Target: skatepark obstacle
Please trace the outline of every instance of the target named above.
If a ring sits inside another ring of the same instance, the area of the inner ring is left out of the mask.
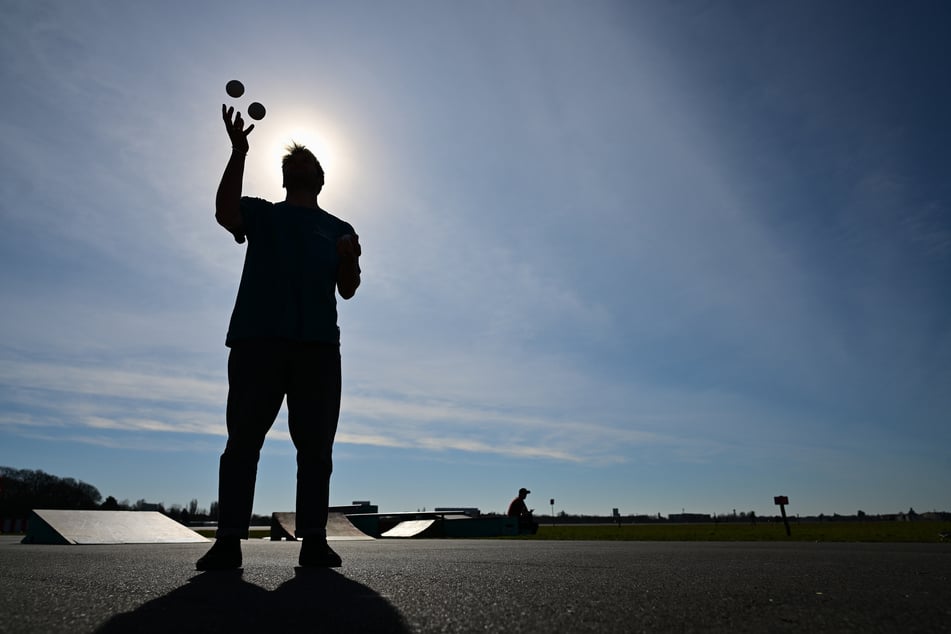
[[[373,538],[355,527],[343,513],[330,512],[328,516],[326,529],[328,541],[343,540],[369,540]],[[272,515],[270,541],[279,541],[283,540],[296,541],[296,512],[274,512]]]
[[[27,533],[22,542],[33,544],[122,544],[147,543],[184,543],[207,542],[205,537],[158,512],[150,511],[56,510],[34,509],[28,521]]]

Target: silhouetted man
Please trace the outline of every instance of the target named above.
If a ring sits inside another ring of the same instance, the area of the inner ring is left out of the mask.
[[[240,242],[248,242],[240,285],[227,336],[229,390],[226,413],[228,440],[219,465],[219,519],[215,545],[195,564],[198,570],[238,569],[242,563],[240,540],[248,537],[258,459],[265,438],[286,396],[289,432],[297,450],[296,536],[303,539],[299,560],[301,566],[340,566],[340,557],[327,545],[326,532],[333,443],[338,421],[341,392],[341,373],[335,290],[344,299],[352,298],[360,283],[359,240],[352,226],[321,209],[316,201],[324,183],[324,173],[316,157],[302,145],[291,145],[282,163],[286,199],[277,203],[242,196],[243,171],[253,124],[245,129],[241,115],[222,105],[222,115],[233,148],[216,195],[216,220]]]
[[[518,519],[520,532],[526,531],[535,534],[538,528],[538,524],[533,520],[533,511],[528,509],[525,500],[530,491],[525,488],[520,488],[517,497],[512,500],[508,508],[507,515]]]

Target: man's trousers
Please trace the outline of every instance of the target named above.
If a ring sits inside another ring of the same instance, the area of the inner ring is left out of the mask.
[[[325,538],[329,499],[329,484],[332,471],[332,449],[339,416],[341,393],[341,366],[339,344],[302,343],[280,340],[263,339],[238,342],[232,345],[228,363],[229,390],[226,415],[228,438],[225,450],[220,460],[219,481],[219,520],[217,536],[247,538],[252,509],[258,461],[265,437],[275,420],[286,395],[289,433],[297,451],[296,534],[298,538],[317,537]]]

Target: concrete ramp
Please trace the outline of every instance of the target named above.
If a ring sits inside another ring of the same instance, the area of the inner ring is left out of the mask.
[[[186,543],[207,542],[208,540],[196,532],[157,512],[137,511],[59,510],[33,510],[29,519],[27,533],[22,542],[37,544],[123,544],[146,543]]]
[[[374,538],[361,531],[353,525],[349,519],[342,513],[331,513],[328,515],[327,530],[327,537],[328,541],[341,540],[373,540]]]
[[[439,529],[436,519],[424,519],[422,520],[407,520],[401,522],[381,535],[382,537],[393,538],[410,538],[431,537],[435,536]]]
[[[292,512],[273,512],[271,520],[271,530],[270,537],[271,541],[279,541],[283,540],[296,541],[295,530],[296,532],[296,513]]]
[[[357,529],[343,513],[328,513],[327,530],[327,541],[362,540],[370,540],[375,539]],[[270,539],[274,541],[286,540],[291,541],[296,541],[296,513],[290,512],[272,512],[271,534]]]
[[[466,517],[460,518],[453,518],[447,517],[443,527],[443,533],[445,537],[460,538],[494,537],[499,536],[514,536],[519,534],[519,528],[518,519],[510,517],[489,516],[485,517],[470,518]]]

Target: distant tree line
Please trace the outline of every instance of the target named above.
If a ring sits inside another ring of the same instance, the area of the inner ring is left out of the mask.
[[[193,498],[187,505],[172,504],[168,507],[162,502],[154,503],[141,499],[132,504],[127,500],[118,501],[112,496],[108,496],[99,508],[102,510],[151,511],[159,512],[185,525],[212,522],[216,521],[218,516],[218,505],[217,501],[211,503],[210,508],[200,508],[198,500]]]
[[[0,517],[26,517],[32,508],[67,509],[100,509],[101,494],[97,488],[87,483],[70,478],[62,478],[37,470],[20,470],[7,467],[0,467]]]
[[[535,520],[542,524],[600,524],[615,523],[632,524],[706,523],[732,523],[783,522],[780,515],[761,516],[752,511],[746,511],[715,514],[687,513],[675,513],[665,516],[660,513],[652,514],[627,514],[617,517],[609,515],[570,514],[560,510],[553,519],[550,514],[534,514]],[[951,512],[943,511],[935,511],[919,514],[912,507],[906,512],[900,512],[892,514],[868,514],[861,510],[853,515],[844,515],[836,513],[829,515],[822,513],[812,516],[792,516],[788,519],[793,522],[852,522],[941,520],[946,521],[951,520]],[[488,517],[502,515],[496,512],[489,512],[482,515]]]
[[[63,478],[37,470],[26,470],[0,466],[0,519],[28,518],[32,509],[157,511],[185,525],[195,525],[218,522],[218,501],[213,501],[208,509],[200,508],[198,500],[193,498],[187,505],[173,504],[167,508],[163,502],[151,503],[141,499],[133,503],[110,496],[103,499],[98,489],[92,485],[72,478]],[[269,525],[270,517],[253,515],[252,525]]]

